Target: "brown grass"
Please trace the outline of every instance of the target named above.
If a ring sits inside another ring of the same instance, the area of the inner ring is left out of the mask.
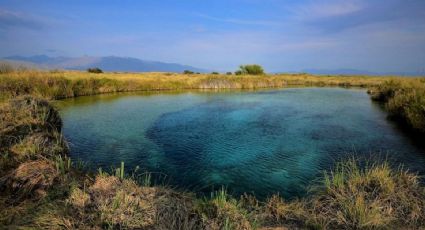
[[[82,222],[89,222],[84,225],[103,226],[107,228],[130,229],[150,228],[159,229],[202,229],[202,223],[199,217],[194,213],[193,204],[194,199],[191,195],[183,193],[178,193],[166,188],[158,187],[142,187],[136,184],[133,180],[127,179],[122,180],[114,176],[98,175],[93,184],[85,189],[78,188],[74,188],[69,196],[68,201],[74,212],[79,214],[73,217]]]
[[[9,98],[21,95],[29,94],[51,99],[57,99],[87,95],[115,92],[140,91],[172,90],[189,89],[242,89],[273,88],[297,85],[306,86],[322,86],[367,87],[376,86],[387,80],[393,78],[387,77],[343,76],[319,76],[303,74],[259,75],[261,76],[247,75],[215,75],[205,74],[193,75],[170,73],[107,73],[95,74],[75,71],[53,72],[30,70],[32,71],[16,71],[9,73],[0,74],[0,98]]]
[[[372,99],[382,102],[385,106],[391,117],[405,124],[409,127],[419,132],[425,133],[425,79],[395,79],[393,80],[384,82],[384,83],[372,88],[369,92],[370,92]]]
[[[353,159],[338,164],[334,171],[326,173],[322,182],[312,195],[304,200],[289,202],[284,202],[281,198],[274,196],[267,202],[266,211],[269,219],[273,223],[283,224],[287,223],[302,226],[323,229],[417,229],[425,226],[425,188],[420,184],[418,176],[400,169],[396,170],[391,169],[387,163],[375,164],[369,164],[361,168],[359,162]]]
[[[0,178],[0,181],[2,185],[7,187],[9,191],[13,193],[17,198],[34,197],[38,199],[46,195],[46,189],[52,186],[58,177],[58,173],[55,168],[53,164],[49,161],[43,160],[37,160],[35,161],[31,161],[20,164],[19,167],[5,175]]]

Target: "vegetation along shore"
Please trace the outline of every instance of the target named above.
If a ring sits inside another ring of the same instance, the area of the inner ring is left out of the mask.
[[[7,228],[80,229],[273,229],[278,227],[292,229],[419,229],[425,227],[425,188],[417,174],[398,168],[392,168],[387,162],[361,162],[353,158],[336,164],[332,171],[325,172],[320,180],[312,185],[308,196],[289,201],[276,194],[261,202],[249,194],[233,198],[222,188],[207,197],[200,197],[189,192],[151,184],[148,177],[124,172],[124,163],[115,171],[86,172],[81,162],[72,162],[67,156],[69,148],[61,133],[62,122],[58,112],[51,104],[50,100],[112,92],[188,89],[248,89],[293,86],[326,86],[363,87],[368,89],[372,99],[383,103],[390,116],[419,133],[425,133],[425,79],[416,78],[351,76],[317,76],[305,74],[255,75],[187,74],[163,73],[91,73],[72,71],[48,71],[26,70],[0,73],[1,104],[0,109],[0,226]]]

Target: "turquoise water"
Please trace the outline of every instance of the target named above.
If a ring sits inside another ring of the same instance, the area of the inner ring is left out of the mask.
[[[397,164],[401,163],[411,170],[423,173],[425,168],[425,150],[417,146],[388,120],[384,111],[370,100],[365,90],[334,88],[294,88],[277,90],[218,92],[198,92],[106,95],[83,97],[62,101],[60,106],[63,120],[65,137],[71,144],[71,157],[88,162],[92,168],[116,166],[123,160],[128,170],[139,166],[144,170],[168,176],[167,184],[194,192],[207,192],[225,185],[230,192],[237,195],[245,192],[254,193],[261,198],[277,192],[287,197],[302,196],[311,182],[334,165],[334,161],[353,156],[382,156]]]

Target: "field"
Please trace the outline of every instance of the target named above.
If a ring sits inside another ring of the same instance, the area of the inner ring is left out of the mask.
[[[191,89],[248,89],[293,86],[331,86],[368,88],[372,99],[382,102],[390,116],[414,132],[425,133],[425,79],[415,78],[351,76],[316,76],[304,74],[270,75],[255,76],[245,75],[189,75],[165,73],[113,73],[95,74],[80,72],[13,71],[9,73],[0,74],[0,89],[2,101],[0,108],[0,190],[0,225],[8,228],[81,229],[268,229],[276,227],[312,229],[418,229],[425,226],[425,188],[417,175],[402,169],[392,168],[385,162],[367,162],[354,158],[336,164],[333,171],[325,172],[320,181],[312,184],[310,194],[305,198],[288,201],[277,194],[261,202],[251,195],[232,197],[223,188],[207,197],[200,197],[185,191],[180,191],[164,186],[155,186],[150,183],[149,174],[124,173],[125,165],[111,171],[88,172],[84,170],[84,163],[71,161],[67,156],[68,146],[61,133],[62,121],[56,109],[50,105],[50,100],[103,93],[133,91]]]

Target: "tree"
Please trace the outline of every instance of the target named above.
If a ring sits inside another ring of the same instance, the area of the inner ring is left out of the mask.
[[[232,75],[232,72],[226,72],[226,75]]]
[[[249,65],[242,65],[239,67],[240,69],[241,74],[258,75],[262,75],[264,74],[264,70],[262,66],[255,64],[251,64]]]
[[[194,72],[189,70],[185,70],[184,69],[183,74],[194,74]]]
[[[237,72],[236,70],[234,74],[237,75],[242,75],[242,71],[241,70],[237,70]]]
[[[94,67],[96,68],[89,68],[88,67],[87,72],[92,73],[103,73],[103,72],[100,68]]]

